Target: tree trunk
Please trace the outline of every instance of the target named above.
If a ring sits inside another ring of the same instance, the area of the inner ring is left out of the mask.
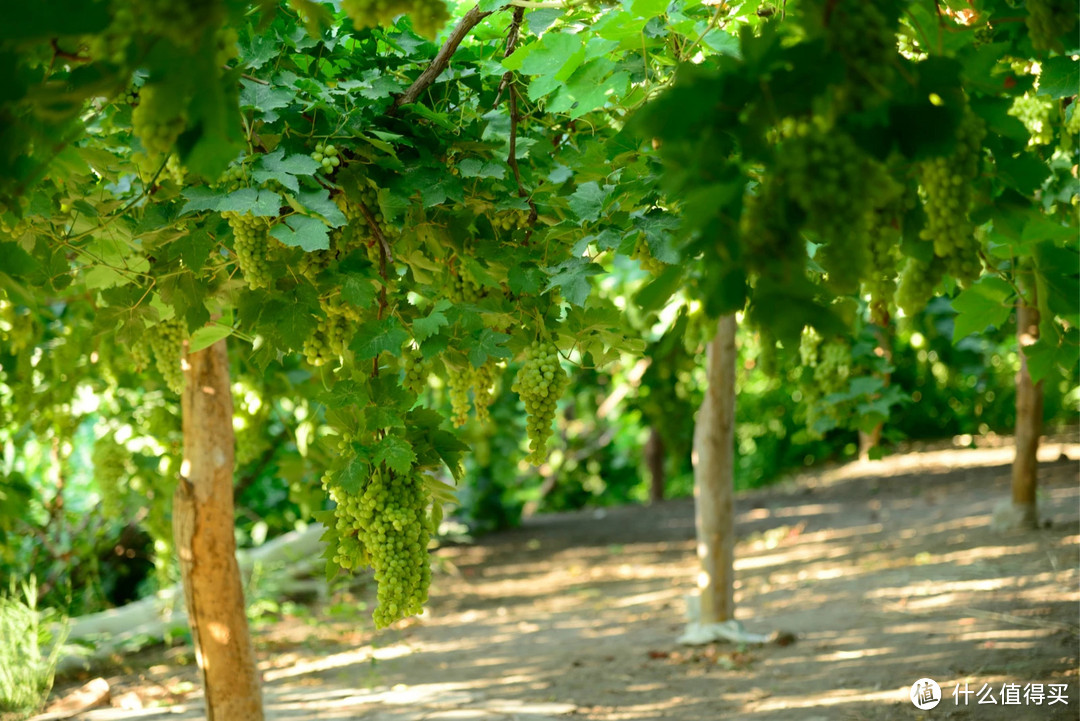
[[[645,448],[645,460],[650,476],[650,493],[649,500],[651,504],[659,503],[664,500],[665,490],[665,445],[662,437],[655,427],[652,427]]]
[[[694,441],[695,500],[698,553],[701,567],[698,578],[700,597],[700,622],[704,624],[725,622],[734,618],[733,582],[734,578],[734,428],[735,410],[736,320],[733,313],[720,318],[717,333],[707,348],[707,390],[695,424]]]
[[[234,438],[232,424],[233,411],[225,340],[185,357],[185,386],[182,397],[184,453],[180,482],[174,495],[173,524],[191,630],[204,685],[208,721],[263,721],[260,683],[248,629],[241,579],[236,557],[233,496]]]
[[[1042,381],[1033,384],[1028,365],[1025,349],[1037,341],[1039,336],[1039,313],[1036,307],[1030,306],[1020,298],[1017,307],[1017,332],[1020,367],[1016,380],[1017,387],[1016,404],[1015,456],[1012,469],[1012,503],[1014,514],[1014,525],[1036,528],[1038,521],[1036,502],[1037,480],[1037,455],[1042,428],[1043,404]]]

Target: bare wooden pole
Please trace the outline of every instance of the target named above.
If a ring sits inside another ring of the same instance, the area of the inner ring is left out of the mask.
[[[174,495],[173,528],[181,569],[187,609],[198,662],[203,677],[208,721],[264,721],[260,683],[249,632],[234,535],[233,475],[234,463],[233,405],[230,392],[228,358],[224,339],[207,348],[185,356],[185,386],[182,396],[182,418],[184,453],[180,482]]]
[[[650,486],[649,501],[653,504],[663,502],[665,495],[665,472],[666,450],[662,436],[655,426],[650,429],[650,433],[644,449],[646,465],[650,476]]]
[[[719,320],[717,333],[707,348],[707,374],[708,386],[696,421],[694,437],[695,504],[699,562],[700,622],[704,624],[725,622],[734,618],[734,486],[734,445],[736,353],[735,338],[737,326],[735,315],[730,313]]]

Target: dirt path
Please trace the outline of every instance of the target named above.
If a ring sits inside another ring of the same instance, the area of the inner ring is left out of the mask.
[[[271,719],[369,719],[381,721],[537,721],[559,717],[596,721],[749,719],[775,721],[923,719],[1077,719],[1080,715],[1077,677],[1080,599],[1080,485],[1076,460],[1044,463],[1041,475],[1041,513],[1048,525],[1037,531],[999,533],[989,529],[993,506],[1008,495],[1009,468],[982,450],[900,455],[868,466],[849,466],[738,497],[737,600],[739,620],[753,632],[788,631],[797,639],[788,645],[680,647],[673,641],[683,629],[684,596],[694,585],[693,507],[688,501],[535,518],[520,529],[483,538],[477,545],[443,548],[428,614],[376,635],[366,614],[344,617],[327,607],[314,616],[296,615],[262,630],[257,637]],[[200,700],[192,667],[176,665],[176,649],[140,659],[144,670],[111,678],[115,696],[132,707],[155,702],[173,706],[129,711],[102,708],[79,719],[198,719]],[[939,682],[944,698],[936,710],[920,711],[907,699],[911,683],[926,676]],[[1042,706],[1022,696],[1025,684],[1044,684]],[[1050,704],[1050,684],[1065,684],[1065,703]],[[1003,704],[1003,684],[1017,684],[1018,704]],[[957,705],[952,690],[966,683],[972,695]],[[978,703],[984,685],[997,704]]]

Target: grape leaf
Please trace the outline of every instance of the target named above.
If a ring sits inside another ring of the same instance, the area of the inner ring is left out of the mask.
[[[325,250],[329,248],[329,242],[328,227],[320,220],[302,215],[293,215],[285,218],[271,229],[270,234],[286,245],[293,247],[299,247],[306,251]]]
[[[561,289],[563,295],[571,304],[583,306],[592,288],[588,278],[593,275],[600,274],[604,271],[602,267],[583,258],[572,258],[547,271],[551,275],[546,291],[557,287]]]
[[[383,437],[375,446],[373,456],[374,464],[386,463],[387,467],[398,473],[405,473],[409,471],[417,457],[411,444],[403,438],[397,435],[390,434]]]
[[[512,358],[512,353],[504,347],[505,342],[511,337],[507,334],[495,331],[486,327],[481,333],[476,343],[469,351],[468,356],[473,366],[478,368],[484,364],[489,356],[499,358]]]
[[[261,112],[266,122],[271,123],[277,120],[279,116],[275,111],[288,106],[296,96],[295,90],[289,88],[266,85],[243,79],[241,83],[240,103],[242,108],[253,108]]]
[[[320,215],[334,228],[341,227],[347,223],[347,219],[337,205],[330,197],[329,191],[325,189],[315,191],[298,193],[298,199],[304,207]]]
[[[401,326],[396,317],[390,317],[382,320],[369,321],[361,325],[357,330],[356,337],[349,347],[357,353],[357,359],[364,360],[370,359],[384,352],[389,352],[395,357],[400,354],[402,345],[409,339],[409,335]]]
[[[602,189],[596,181],[589,181],[578,186],[574,193],[570,197],[568,201],[570,207],[581,220],[590,221],[595,221],[599,219],[603,206],[611,191],[611,186],[606,186]]]
[[[1075,95],[1080,87],[1080,62],[1067,55],[1060,55],[1043,62],[1039,80],[1038,95],[1048,95],[1053,99],[1059,99]]]
[[[188,353],[193,353],[209,347],[219,340],[229,337],[232,333],[232,327],[216,324],[215,325],[207,326],[200,328],[191,334],[189,341]]]
[[[530,262],[513,266],[508,272],[508,282],[511,292],[518,295],[524,294],[531,295],[538,293],[545,278],[544,272]]]
[[[418,343],[420,343],[437,333],[440,328],[448,325],[449,323],[444,311],[451,307],[450,301],[443,299],[438,301],[426,317],[414,320],[412,326],[413,332],[413,336]]]

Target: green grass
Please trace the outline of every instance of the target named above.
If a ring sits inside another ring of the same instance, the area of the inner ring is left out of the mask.
[[[0,596],[0,721],[16,721],[26,718],[40,710],[52,687],[56,665],[68,629],[55,611],[38,612],[37,607],[37,589],[35,581],[31,580],[22,584],[21,595],[13,582],[8,596]]]

